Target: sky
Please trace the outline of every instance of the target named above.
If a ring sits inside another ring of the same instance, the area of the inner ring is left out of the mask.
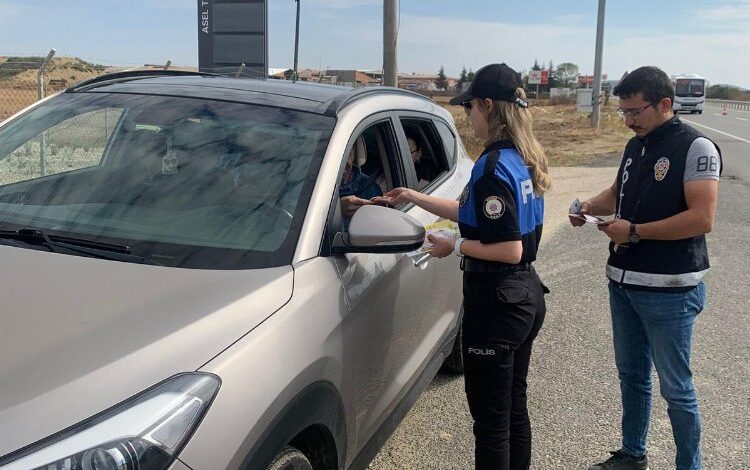
[[[582,74],[593,74],[593,70],[598,0],[400,0],[398,47],[399,72],[436,73],[442,65],[449,76],[457,76],[463,67],[476,69],[490,62],[505,62],[518,71],[530,69],[536,59],[543,65],[571,62],[578,65]],[[138,65],[171,61],[177,65],[197,66],[197,0],[0,0],[0,55],[44,55],[53,46],[61,56],[74,56],[105,65]],[[695,73],[705,76],[712,84],[729,83],[750,89],[750,0],[610,0],[606,5],[603,68],[609,79],[618,79],[625,72],[642,65],[657,65],[670,74]],[[301,14],[299,68],[382,69],[382,0],[301,0]],[[292,68],[296,6],[293,0],[268,0],[269,67]]]

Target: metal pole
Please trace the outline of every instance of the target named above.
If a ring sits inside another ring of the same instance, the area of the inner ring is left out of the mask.
[[[56,50],[52,47],[40,67],[38,73],[38,98],[41,100],[45,95],[44,73],[46,69],[56,52]],[[46,158],[45,154],[46,140],[46,132],[42,132],[40,139],[40,151],[39,155],[40,161],[40,176],[45,176],[46,170]]]
[[[397,11],[396,0],[384,0],[383,35],[383,85],[388,86],[398,86],[397,71]]]
[[[599,0],[596,45],[594,71],[594,80],[592,97],[593,103],[593,108],[591,120],[591,124],[593,128],[599,128],[599,121],[600,109],[599,98],[601,91],[602,60],[605,6],[606,0]]]
[[[299,36],[300,12],[300,0],[295,0],[296,4],[296,20],[295,39],[294,62],[294,68],[293,66],[294,74],[294,80],[296,80],[298,73],[298,58]]]
[[[38,81],[38,99],[42,100],[41,99],[45,97],[44,81],[43,77],[45,70],[49,63],[57,51],[52,47],[40,66],[37,77]]]

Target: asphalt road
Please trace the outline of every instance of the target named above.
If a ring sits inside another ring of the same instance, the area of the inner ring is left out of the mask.
[[[750,181],[750,112],[746,111],[728,110],[728,115],[721,115],[721,108],[713,108],[707,107],[702,114],[681,114],[680,116],[683,121],[692,125],[715,141],[722,149],[725,171],[746,181]]]
[[[604,266],[606,259],[606,239],[591,226],[574,229],[566,225],[565,209],[573,193],[585,198],[597,192],[615,177],[616,168],[555,168],[555,190],[548,195],[545,234],[536,268],[550,289],[547,318],[535,346],[529,380],[529,403],[533,429],[533,470],[582,469],[607,456],[607,451],[619,448],[619,386],[614,365]],[[750,143],[699,127],[722,147],[725,164],[715,228],[708,238],[712,268],[707,278],[708,304],[699,316],[694,335],[693,358],[694,377],[702,413],[704,469],[711,470],[750,469],[750,323],[746,309],[750,303],[750,273],[747,269],[750,252],[750,167]],[[411,469],[473,469],[473,437],[461,377],[439,374],[370,466],[372,470]],[[658,381],[655,377],[655,396],[648,442],[652,470],[674,468],[674,446],[664,401],[658,395]],[[707,110],[703,115],[681,116],[688,120],[750,141],[750,122],[718,116]]]

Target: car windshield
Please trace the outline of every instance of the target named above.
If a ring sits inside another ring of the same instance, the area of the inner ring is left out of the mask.
[[[30,228],[49,235],[126,246],[130,253],[167,266],[208,269],[240,269],[278,266],[290,263],[320,163],[335,123],[333,118],[286,109],[190,98],[89,92],[85,93],[63,93],[0,127],[0,229],[6,233]]]
[[[675,85],[675,95],[684,97],[691,96],[703,96],[704,90],[704,81],[695,79],[687,80],[689,79],[677,79]]]

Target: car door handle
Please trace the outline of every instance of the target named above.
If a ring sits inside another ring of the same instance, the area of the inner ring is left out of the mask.
[[[426,253],[426,254],[417,259],[415,258],[412,259],[415,267],[420,267],[423,265],[430,259],[431,255],[430,253]]]

